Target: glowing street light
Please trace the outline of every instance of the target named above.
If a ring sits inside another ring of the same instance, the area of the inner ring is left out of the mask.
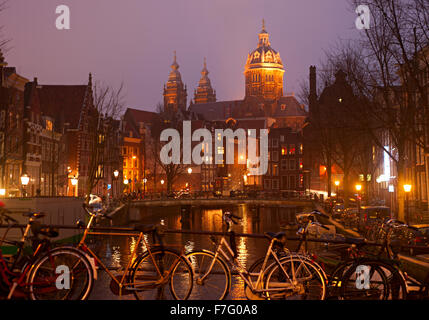
[[[27,193],[26,192],[26,187],[28,184],[30,180],[30,177],[26,174],[25,173],[21,176],[20,180],[21,178],[21,183],[23,187],[23,188],[22,192],[24,197],[26,197]]]
[[[129,182],[128,179],[125,178],[123,181],[124,184],[127,185],[128,185]]]
[[[340,181],[336,180],[334,183],[336,187],[337,185],[337,188],[340,184]]]
[[[192,168],[189,167],[187,171],[188,171],[188,174],[192,174],[192,170],[193,172]]]
[[[166,182],[162,179],[160,182],[162,185]]]
[[[360,192],[362,189],[362,185],[358,184],[355,186],[355,187],[358,192]]]
[[[24,186],[28,185],[30,179],[28,175],[27,174],[23,174],[20,179],[21,179],[21,184]]]
[[[411,192],[412,188],[412,186],[408,184],[404,185],[404,191],[407,193]]]
[[[74,186],[76,186],[78,182],[78,179],[75,177],[74,176],[71,180],[71,184]]]
[[[406,223],[409,224],[409,194],[411,191],[412,190],[412,186],[410,184],[406,184],[403,186],[406,196]]]
[[[118,178],[119,174],[119,171],[117,170],[116,169],[113,173],[115,178]]]

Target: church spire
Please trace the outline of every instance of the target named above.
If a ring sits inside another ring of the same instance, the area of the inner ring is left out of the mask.
[[[263,47],[270,46],[269,37],[269,35],[267,31],[266,32],[265,23],[265,19],[263,19],[262,22],[262,29],[260,33],[259,34],[259,40],[258,47]]]
[[[196,90],[195,89],[194,100],[195,104],[214,102],[216,101],[216,95],[211,85],[210,79],[208,77],[209,72],[207,68],[206,58],[204,58],[203,68],[201,72],[201,78],[199,82],[199,84]]]
[[[177,112],[178,109],[186,110],[187,96],[187,91],[185,86],[182,81],[180,72],[178,71],[179,65],[177,62],[177,58],[176,51],[174,51],[174,56],[172,66],[171,64],[171,69],[167,83],[164,86],[164,108]]]

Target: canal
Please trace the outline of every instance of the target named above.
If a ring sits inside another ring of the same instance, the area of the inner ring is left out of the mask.
[[[146,224],[163,223],[170,229],[201,231],[213,231],[218,232],[222,230],[222,209],[207,209],[193,208],[188,211],[182,211],[180,207],[174,207],[141,209],[141,222]],[[238,233],[254,233],[261,234],[268,231],[276,232],[283,231],[285,226],[294,222],[296,213],[303,212],[304,208],[294,207],[271,208],[263,207],[258,208],[241,205],[227,209],[242,218],[241,222],[233,228]],[[105,264],[111,268],[125,268],[129,258],[136,245],[137,237],[99,236],[93,236],[92,243]],[[239,237],[236,241],[239,261],[247,268],[251,266],[255,260],[265,255],[268,241],[263,239]],[[208,236],[204,235],[180,234],[165,234],[165,244],[174,246],[178,251],[182,246],[186,252],[204,249],[213,250],[213,245]],[[118,299],[110,291],[110,279],[103,271],[95,285],[91,299]],[[227,299],[245,299],[243,287],[244,283],[237,275],[233,275],[231,291]],[[290,247],[295,249],[296,243],[290,242]],[[210,299],[210,296],[202,296],[198,299]],[[143,252],[144,248],[142,243],[138,252]],[[131,299],[133,296],[124,296],[123,299]]]

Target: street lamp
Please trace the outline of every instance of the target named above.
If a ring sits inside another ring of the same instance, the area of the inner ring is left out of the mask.
[[[360,218],[361,204],[361,197],[360,192],[362,189],[362,185],[358,184],[355,187],[358,193],[358,198],[357,196],[358,204],[358,210],[359,216]]]
[[[163,186],[165,182],[162,178],[162,180],[160,182],[162,186],[161,191],[162,196],[163,194],[163,190],[164,192],[163,187]]]
[[[338,180],[337,179],[334,183],[336,187],[336,191],[337,201],[339,197],[339,189],[340,181]]]
[[[74,196],[77,197],[77,187],[76,187],[78,183],[78,179],[75,177],[74,176],[71,180],[71,183],[74,188]]]
[[[123,181],[123,182],[126,186],[128,183],[128,179],[125,178]]]
[[[29,176],[27,174],[23,174],[20,179],[21,179],[21,183],[23,187],[23,192],[25,198],[26,195],[26,187],[28,184],[30,180]]]
[[[188,174],[192,174],[192,170],[193,172],[192,168],[188,168],[187,172],[188,170]]]
[[[412,186],[408,184],[403,185],[406,196],[406,223],[409,224],[409,193],[411,192],[412,188]]]
[[[114,180],[113,182],[112,180],[112,198],[116,197],[115,196],[114,191],[115,180],[116,182],[119,176],[119,172],[120,171],[116,170],[113,172]]]

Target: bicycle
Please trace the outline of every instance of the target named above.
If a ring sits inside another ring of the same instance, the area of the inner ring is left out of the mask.
[[[91,211],[89,207],[84,204],[83,206],[85,210],[90,216],[89,220],[86,226],[81,221],[77,221],[79,226],[85,228],[85,230],[77,248],[90,256],[95,262],[100,267],[108,274],[111,279],[111,288],[113,292],[120,296],[133,294],[137,300],[152,298],[173,298],[177,300],[186,300],[189,296],[191,292],[193,283],[193,276],[192,269],[184,254],[163,246],[162,241],[162,226],[139,224],[132,229],[116,228],[110,228],[109,232],[101,232],[91,231],[92,225],[97,218],[103,218],[112,219],[103,209],[98,209]],[[97,255],[86,243],[87,236],[91,235],[104,236],[127,236],[132,237],[136,236],[135,231],[138,231],[138,237],[130,258],[122,274],[116,275],[105,265]],[[144,235],[152,232],[153,238],[153,242],[159,241],[158,245],[149,245],[148,241]],[[141,243],[146,250],[143,254],[139,255],[137,253]],[[169,284],[170,292],[171,296],[168,296],[164,287]]]
[[[2,221],[8,222],[7,229],[1,240],[0,245],[6,244],[18,247],[17,253],[7,261],[0,249],[0,276],[3,292],[7,293],[7,299],[28,297],[33,300],[50,300],[54,299],[69,300],[77,300],[81,298],[81,291],[76,295],[76,289],[83,285],[85,287],[87,282],[90,278],[90,265],[88,261],[78,250],[71,248],[51,248],[51,242],[46,239],[39,239],[38,236],[42,235],[49,239],[58,236],[58,231],[50,227],[44,227],[36,221],[45,215],[39,212],[31,212],[23,214],[29,219],[24,232],[21,228],[22,234],[21,240],[17,241],[7,240],[6,237],[10,229],[19,222],[7,214],[3,209],[0,215]],[[82,262],[87,268],[87,272],[79,272],[79,276],[70,271],[69,266],[74,265],[76,260]],[[32,255],[24,253],[25,243],[31,238],[33,246],[34,251]],[[58,281],[63,279],[58,271],[60,266],[64,272],[68,271],[64,278],[67,282]],[[30,230],[34,237],[30,238]]]
[[[214,236],[209,237],[215,246],[214,252],[206,250],[188,253],[186,257],[190,260],[194,273],[195,282],[190,299],[197,299],[202,297],[206,299],[221,300],[225,299],[231,289],[231,267],[237,271],[240,278],[245,284],[245,292],[248,299],[307,299],[324,300],[326,292],[325,279],[316,266],[303,256],[290,254],[285,245],[286,236],[284,232],[276,233],[265,233],[265,237],[269,240],[269,245],[260,271],[253,273],[246,269],[239,261],[235,241],[235,234],[232,230],[232,224],[239,223],[234,219],[240,219],[229,212],[224,212],[223,219],[225,231],[219,242]],[[229,234],[230,245],[226,239]]]
[[[328,297],[333,298],[339,298],[344,300],[363,299],[383,300],[392,299],[403,299],[407,293],[404,277],[394,260],[389,255],[385,258],[380,257],[383,251],[387,252],[388,248],[384,245],[380,245],[381,249],[372,255],[362,249],[369,245],[377,245],[376,243],[372,243],[363,238],[342,237],[344,239],[337,241],[342,243],[334,249],[342,253],[341,259],[334,267],[327,278],[328,280]],[[297,220],[302,226],[298,232],[300,239],[296,250],[299,252],[304,244],[304,254],[308,255],[313,261],[322,261],[322,257],[308,251],[308,229],[311,225],[316,224],[324,228],[326,227],[320,223],[315,221],[315,216],[319,216],[323,218],[327,218],[327,216],[316,210],[310,213],[297,215]],[[355,285],[360,278],[360,276],[357,270],[363,270],[362,267],[367,267],[369,285],[365,290]]]

